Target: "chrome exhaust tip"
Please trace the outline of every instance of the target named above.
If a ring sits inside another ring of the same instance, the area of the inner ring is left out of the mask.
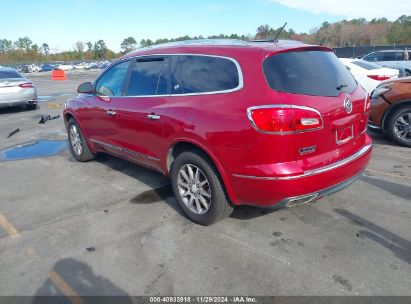
[[[296,197],[288,199],[287,204],[286,202],[285,207],[290,207],[297,206],[301,205],[306,204],[314,200],[318,197],[319,193],[313,193],[315,194],[311,194],[303,196]]]

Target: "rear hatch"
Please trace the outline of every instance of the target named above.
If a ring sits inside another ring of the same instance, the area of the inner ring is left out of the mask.
[[[307,108],[315,110],[310,113],[317,112],[321,126],[316,128],[304,130],[287,136],[295,136],[296,145],[295,152],[296,159],[304,170],[314,169],[334,162],[349,156],[362,148],[365,143],[365,131],[368,114],[369,97],[345,67],[331,51],[327,51],[322,48],[316,49],[311,47],[306,49],[293,50],[272,55],[265,59],[263,65],[265,76],[270,87],[279,93],[280,103],[293,107],[303,109]],[[309,119],[305,122],[310,123]]]
[[[7,95],[13,95],[21,91],[22,89],[21,85],[25,83],[28,83],[28,81],[20,75],[17,71],[10,69],[0,69],[0,93],[2,96]]]
[[[7,96],[16,94],[22,91],[24,89],[23,88],[19,86],[28,82],[23,80],[24,79],[18,78],[20,79],[0,79],[0,95],[4,96],[7,95]]]

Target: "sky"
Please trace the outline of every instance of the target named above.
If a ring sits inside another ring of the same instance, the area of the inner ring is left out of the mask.
[[[74,49],[75,41],[92,42],[103,39],[108,47],[119,52],[121,41],[131,35],[138,41],[145,39],[172,38],[186,35],[190,36],[228,34],[255,34],[257,26],[267,24],[276,29],[288,21],[287,29],[291,28],[298,32],[308,32],[313,28],[320,26],[324,21],[333,22],[348,19],[363,17],[369,20],[375,17],[386,17],[393,21],[403,14],[411,15],[411,6],[408,0],[394,0],[395,5],[387,5],[387,0],[219,0],[76,0],[21,0],[17,1],[6,1],[1,5],[0,20],[0,39],[16,40],[20,37],[28,36],[37,45],[47,42],[53,52]]]

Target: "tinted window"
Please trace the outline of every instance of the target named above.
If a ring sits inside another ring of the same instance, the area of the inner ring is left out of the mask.
[[[372,53],[368,55],[363,58],[364,60],[372,62],[377,61],[382,61],[383,57],[383,53],[377,52],[373,53]]]
[[[173,58],[172,76],[172,93],[175,94],[201,93],[223,91],[233,89],[239,86],[239,76],[236,64],[232,61],[225,58],[207,56],[186,55]]]
[[[132,71],[129,85],[127,95],[132,96],[157,95],[162,95],[167,94],[168,63],[168,59],[160,58],[155,59],[151,59],[137,60]]]
[[[122,96],[122,89],[126,75],[127,75],[128,68],[130,64],[130,61],[125,61],[114,66],[104,73],[104,75],[97,81],[96,86],[96,94],[104,96]]]
[[[351,63],[356,65],[360,67],[368,70],[379,69],[382,67],[377,64],[368,62],[367,62],[363,60],[355,60],[357,61],[352,61]]]
[[[277,54],[266,59],[263,64],[264,72],[268,83],[272,89],[279,91],[290,93],[320,96],[338,96],[343,91],[350,93],[356,89],[357,84],[352,75],[332,52],[316,51],[301,51],[299,52],[289,52]]]
[[[385,52],[383,56],[383,61],[402,61],[404,59],[403,54],[403,52]]]
[[[22,78],[22,77],[17,71],[11,70],[1,70],[0,73],[0,79],[15,78]]]

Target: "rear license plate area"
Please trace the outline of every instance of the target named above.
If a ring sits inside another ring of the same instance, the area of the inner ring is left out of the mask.
[[[338,129],[335,132],[336,144],[340,145],[344,144],[348,142],[352,139],[354,138],[354,129],[353,125],[351,125],[346,127]]]

